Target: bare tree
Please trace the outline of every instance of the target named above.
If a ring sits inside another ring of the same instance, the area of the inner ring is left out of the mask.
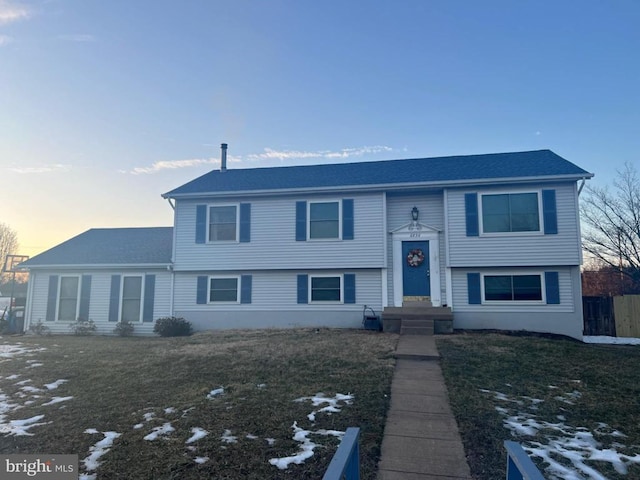
[[[0,271],[4,266],[7,255],[13,254],[17,254],[18,244],[18,240],[17,233],[6,224],[0,222]]]
[[[583,249],[595,258],[615,269],[622,275],[629,277],[634,287],[640,287],[640,178],[634,166],[627,162],[622,170],[617,171],[617,176],[613,183],[613,189],[606,187],[587,187],[587,194],[582,201],[581,215],[585,228],[583,234]]]

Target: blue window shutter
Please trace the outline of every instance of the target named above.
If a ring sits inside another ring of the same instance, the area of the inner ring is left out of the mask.
[[[207,205],[196,205],[196,227],[195,242],[199,244],[206,243],[206,227]]]
[[[208,276],[197,276],[197,304],[207,304],[208,294]]]
[[[250,242],[250,232],[251,210],[251,203],[240,203],[240,229],[239,242]]]
[[[342,240],[354,240],[354,199],[342,199]]]
[[[304,274],[297,275],[297,304],[308,304],[308,275]]]
[[[120,291],[120,285],[121,275],[112,275],[111,278],[110,296],[108,321],[113,322],[117,322],[119,318]]]
[[[549,271],[545,273],[546,304],[560,304],[559,279],[559,275],[557,271]]]
[[[48,294],[47,301],[46,318],[45,316],[46,321],[55,321],[56,317],[56,312],[58,285],[58,275],[50,275],[49,277]]]
[[[480,273],[467,273],[468,293],[468,304],[481,304],[482,300],[481,295],[481,284]]]
[[[241,275],[241,304],[248,304],[252,303],[252,275]]]
[[[556,190],[542,190],[543,216],[544,234],[558,234],[556,202]]]
[[[479,236],[479,225],[478,202],[478,195],[475,193],[466,193],[465,196],[465,205],[466,227],[466,236]]]
[[[152,322],[154,314],[155,286],[156,274],[145,274],[144,291],[143,320],[143,322]]]
[[[344,304],[352,304],[356,303],[356,274],[344,274]]]
[[[296,241],[306,241],[307,237],[306,227],[307,227],[307,201],[296,201]]]
[[[82,275],[81,286],[80,304],[79,311],[79,317],[85,320],[89,320],[90,295],[91,293],[91,281],[92,279],[91,275]]]

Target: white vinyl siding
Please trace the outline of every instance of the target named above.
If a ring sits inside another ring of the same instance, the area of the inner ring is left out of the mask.
[[[231,305],[220,303],[196,304],[197,284],[198,273],[176,273],[175,280],[175,310],[184,312],[195,311],[211,311],[232,310],[237,313],[240,307],[242,311],[270,311],[276,313],[283,310],[302,311],[324,311],[328,308],[337,307],[346,311],[357,311],[361,312],[365,304],[371,306],[379,313],[381,305],[381,273],[380,269],[360,270],[348,269],[350,270],[323,270],[314,272],[294,270],[288,271],[251,271],[252,279],[252,297],[251,304]],[[307,274],[311,277],[328,276],[332,277],[343,276],[344,273],[354,273],[356,277],[357,290],[356,294],[357,304],[337,304],[330,302],[311,302],[307,304],[298,304],[297,291],[297,284],[298,274]],[[239,276],[241,272],[219,272],[214,276]]]
[[[556,205],[558,233],[546,235],[539,231],[527,232],[488,234],[472,237],[466,235],[465,193],[476,193],[483,194],[521,191],[532,192],[531,187],[518,189],[514,187],[509,188],[457,189],[445,191],[447,207],[446,232],[449,245],[447,263],[450,267],[489,267],[563,265],[580,265],[581,253],[576,196],[576,183],[542,185],[539,189],[554,189],[556,193]]]
[[[310,203],[318,201],[334,201],[335,197],[305,195],[301,197],[290,196],[274,198],[261,198],[243,197],[242,201],[251,203],[251,242],[243,243],[223,242],[195,243],[196,205],[208,203],[206,199],[177,201],[175,213],[176,234],[174,271],[215,271],[288,269],[351,268],[382,268],[384,264],[384,235],[381,223],[383,212],[383,194],[366,194],[348,195],[354,202],[354,239],[346,241],[296,241],[296,200],[304,200]]]
[[[122,275],[132,275],[132,271],[112,270],[86,270],[71,273],[56,271],[42,271],[32,270],[30,274],[31,293],[28,318],[24,320],[30,324],[36,324],[40,321],[50,329],[51,333],[70,334],[69,321],[46,322],[46,317],[49,275],[72,276],[91,275],[91,287],[88,320],[92,320],[96,325],[98,334],[113,334],[115,323],[108,321],[111,283],[111,276],[115,274]],[[150,270],[143,272],[135,271],[136,275],[155,274],[154,319],[170,315],[171,274],[165,269],[160,270]],[[141,322],[135,324],[134,334],[152,334],[154,322]]]

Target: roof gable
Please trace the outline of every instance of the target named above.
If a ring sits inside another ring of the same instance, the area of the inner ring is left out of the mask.
[[[22,263],[22,267],[64,266],[119,265],[162,265],[171,263],[173,227],[150,227],[148,228],[99,228],[91,229],[68,240]]]
[[[413,159],[301,166],[242,169],[209,172],[163,195],[167,198],[205,194],[217,194],[258,191],[267,191],[396,185],[441,184],[464,182],[534,178],[577,178],[591,177],[591,174],[549,150],[537,151]]]

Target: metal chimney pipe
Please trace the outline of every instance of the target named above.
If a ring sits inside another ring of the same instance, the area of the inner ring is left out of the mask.
[[[221,146],[221,162],[220,171],[222,172],[226,172],[227,168],[227,149],[228,145],[226,143],[222,143]]]

